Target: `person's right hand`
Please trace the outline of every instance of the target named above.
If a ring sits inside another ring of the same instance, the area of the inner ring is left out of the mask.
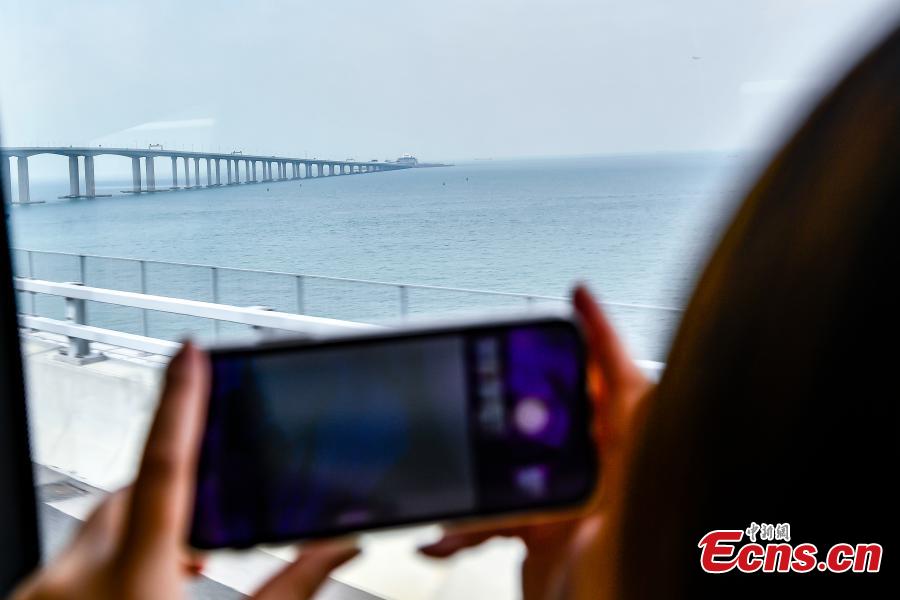
[[[653,387],[633,362],[597,303],[584,287],[578,286],[573,295],[573,303],[583,322],[589,348],[588,374],[590,391],[594,405],[594,429],[600,456],[600,487],[598,500],[589,513],[577,518],[474,532],[448,533],[439,541],[419,550],[427,556],[443,558],[496,536],[521,537],[528,551],[522,566],[523,597],[527,600],[558,598],[598,598],[613,590],[617,539],[617,520],[625,490],[625,477],[631,446],[641,419],[641,407]]]

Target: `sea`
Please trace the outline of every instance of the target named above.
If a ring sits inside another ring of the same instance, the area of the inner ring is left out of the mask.
[[[58,199],[69,191],[64,161],[60,161],[60,178],[31,181],[31,199],[45,202],[7,207],[14,245],[14,267],[20,275],[59,281],[79,280],[78,258],[51,253],[85,254],[85,284],[140,292],[139,263],[92,256],[160,261],[144,263],[144,289],[148,293],[369,322],[392,321],[404,310],[412,316],[522,307],[522,298],[422,288],[417,285],[567,297],[576,282],[585,282],[604,303],[636,358],[662,361],[698,274],[739,203],[758,161],[742,154],[694,153],[464,161],[451,166],[136,195],[127,193],[131,178],[103,176],[103,157],[97,159],[97,193],[110,195],[91,199]],[[222,331],[206,320],[104,305],[88,306],[89,324],[169,339],[192,335],[205,339]],[[63,302],[58,297],[20,297],[20,310],[63,319]],[[239,271],[227,268],[316,275],[302,278],[302,297],[298,304],[296,278]],[[167,160],[157,160],[157,189],[170,185]],[[340,278],[406,284],[406,288],[329,279]],[[165,263],[186,263],[219,267],[214,292],[209,268]]]

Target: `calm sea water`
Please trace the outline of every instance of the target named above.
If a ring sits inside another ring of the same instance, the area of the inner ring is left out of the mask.
[[[605,300],[682,307],[702,261],[720,234],[749,167],[747,160],[720,155],[693,154],[471,162],[449,167],[136,196],[119,193],[130,181],[103,181],[102,159],[98,159],[98,192],[113,196],[88,200],[56,200],[68,190],[66,180],[32,182],[32,199],[48,200],[43,204],[10,207],[10,216],[16,248],[116,256],[424,284],[563,296],[576,280],[585,280]],[[397,289],[309,280],[304,283],[304,313],[340,318],[378,320],[397,316]],[[291,279],[225,272],[220,274],[220,301],[241,305],[263,305],[296,312],[295,283]],[[616,309],[612,312],[639,358],[662,359],[678,314],[648,310]],[[210,276],[206,270],[149,265],[148,292],[211,301]],[[465,294],[412,290],[409,307],[413,313],[441,312],[509,302]],[[134,264],[89,260],[88,284],[137,291],[140,282]],[[154,312],[149,318],[149,335],[174,339],[188,328],[208,335],[211,324]],[[90,323],[140,333],[140,314],[132,309],[91,306]],[[35,276],[58,280],[77,280],[75,260],[37,255],[34,262]],[[38,313],[61,317],[63,304],[56,298],[37,298]],[[157,187],[168,185],[164,160],[157,161]],[[15,255],[17,269],[24,274],[27,264],[22,253]]]

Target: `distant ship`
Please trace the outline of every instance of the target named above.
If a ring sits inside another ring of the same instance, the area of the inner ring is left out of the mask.
[[[405,154],[393,161],[385,159],[385,163],[401,165],[408,167],[443,167],[452,166],[452,165],[440,163],[433,163],[421,162],[415,157],[410,154]]]

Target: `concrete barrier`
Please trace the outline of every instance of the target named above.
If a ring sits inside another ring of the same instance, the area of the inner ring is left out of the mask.
[[[23,337],[24,368],[27,386],[32,453],[35,461],[102,489],[112,490],[130,482],[134,476],[148,428],[155,410],[164,362],[161,358],[142,359],[138,353],[111,355],[108,360],[88,365],[76,366],[58,359],[60,343],[47,336],[31,336]]]

